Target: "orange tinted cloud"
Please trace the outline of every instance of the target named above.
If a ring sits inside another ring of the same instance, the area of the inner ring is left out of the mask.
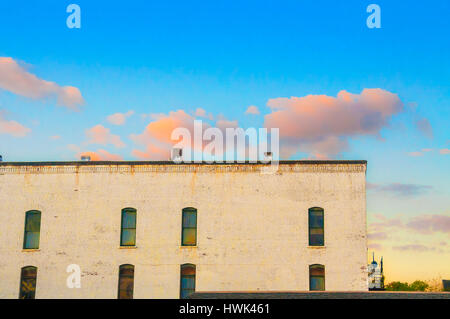
[[[108,116],[107,119],[108,122],[114,125],[121,125],[125,124],[127,118],[134,114],[134,112],[135,111],[131,110],[125,113],[116,113]]]
[[[168,115],[164,114],[158,114],[150,116],[155,120],[148,124],[143,133],[136,135],[131,135],[130,138],[134,141],[139,144],[145,145],[145,151],[133,150],[132,154],[141,159],[169,160],[170,154],[170,150],[177,141],[172,140],[171,137],[172,132],[177,128],[187,128],[191,133],[191,138],[193,135],[193,130],[195,117],[194,117],[181,110],[171,111]]]
[[[194,132],[194,122],[196,118],[182,110],[168,112],[170,114],[154,114],[149,116],[155,120],[148,124],[143,133],[136,135],[130,135],[130,138],[137,143],[145,146],[145,150],[133,150],[132,154],[141,159],[169,160],[170,156],[170,151],[174,145],[179,142],[171,139],[172,132],[177,128],[186,128],[190,133],[191,137],[191,141],[193,144]],[[220,129],[224,132],[225,128],[234,128],[238,126],[238,121],[230,121],[222,116],[218,116],[218,120],[216,122],[216,127]],[[203,132],[211,126],[208,123],[202,122]],[[192,148],[190,150],[200,152],[203,150],[197,149],[193,150],[195,145],[185,145]],[[202,141],[204,145],[199,145],[200,148],[205,145],[208,141]],[[204,115],[201,111],[199,115]]]
[[[134,156],[142,160],[169,160],[170,158],[170,149],[164,148],[159,148],[151,144],[148,144],[144,152],[136,149],[133,150],[132,153]]]
[[[249,114],[258,115],[260,114],[259,110],[257,106],[252,105],[248,107],[245,113],[245,114]]]
[[[213,120],[214,117],[213,116],[211,113],[207,114],[207,113],[204,109],[200,108],[197,108],[194,114],[197,117],[206,118],[210,120]]]
[[[136,141],[142,143],[147,144],[149,140],[155,140],[161,143],[170,144],[174,144],[174,141],[171,140],[171,136],[172,132],[175,128],[181,127],[188,128],[191,132],[193,129],[193,122],[195,118],[188,114],[182,110],[175,111],[171,111],[168,115],[161,114],[153,117],[157,119],[154,121],[149,123],[142,134],[138,135],[132,135],[131,138]]]
[[[143,133],[137,135],[133,134],[129,137],[137,143],[145,146],[145,150],[143,151],[135,149],[131,153],[139,159],[164,160],[168,160],[170,157],[170,151],[173,145],[177,143],[171,139],[171,135],[174,129],[181,127],[188,128],[191,133],[193,130],[193,121],[196,119],[182,110],[175,111],[171,111],[168,115],[164,114],[154,114],[150,116],[155,120],[148,124]]]
[[[6,134],[11,135],[15,137],[23,137],[27,135],[31,130],[32,129],[28,128],[17,122],[12,120],[5,120],[0,112],[0,134]]]
[[[76,110],[78,106],[84,103],[82,96],[78,88],[70,86],[64,86],[62,87],[55,83],[41,79],[30,73],[22,67],[13,59],[9,57],[0,57],[0,88],[13,93],[35,99],[41,99],[51,97],[56,97],[58,104]]]
[[[215,126],[224,132],[226,131],[226,128],[238,128],[238,121],[236,120],[230,120],[226,119],[223,115],[219,115],[215,124]]]
[[[112,154],[107,151],[103,149],[99,149],[95,152],[91,151],[82,152],[76,155],[80,160],[81,156],[90,156],[91,161],[120,161],[124,159],[119,155],[113,154]]]
[[[88,138],[87,144],[97,144],[104,145],[111,144],[119,148],[124,147],[125,147],[125,144],[123,143],[118,135],[111,134],[109,129],[99,124],[85,131],[86,135]]]
[[[354,94],[341,90],[336,97],[321,95],[310,95],[303,97],[280,98],[270,99],[267,104],[273,112],[265,116],[264,126],[268,128],[279,128],[280,134],[281,153],[288,157],[299,151],[306,152],[324,157],[337,154],[348,147],[348,138],[353,136],[366,135],[379,136],[381,129],[387,126],[391,117],[403,110],[403,104],[397,95],[381,89],[365,89],[359,94]]]

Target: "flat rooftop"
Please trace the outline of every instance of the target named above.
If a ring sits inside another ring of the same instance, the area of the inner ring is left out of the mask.
[[[252,162],[211,162],[186,162],[176,163],[172,161],[42,161],[20,162],[7,162],[0,162],[0,166],[80,166],[103,165],[130,165],[134,166],[139,165],[268,165],[267,163],[257,162],[256,163]],[[367,160],[281,160],[277,163],[281,165],[297,164],[312,165],[317,165],[324,164],[322,165],[339,164],[343,165],[348,164],[360,164],[367,165]]]

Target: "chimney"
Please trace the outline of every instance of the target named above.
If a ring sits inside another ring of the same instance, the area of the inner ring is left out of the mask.
[[[92,158],[88,155],[82,155],[81,157],[81,161],[90,161],[91,159]]]

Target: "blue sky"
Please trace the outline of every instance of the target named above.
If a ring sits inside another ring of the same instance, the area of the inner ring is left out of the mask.
[[[141,134],[152,120],[148,115],[182,110],[191,115],[198,107],[215,116],[238,121],[240,127],[263,127],[266,116],[273,111],[266,105],[270,99],[324,95],[335,97],[342,90],[358,95],[365,89],[378,88],[397,95],[404,106],[403,111],[393,114],[378,132],[381,137],[353,134],[344,138],[350,146],[328,158],[368,160],[368,181],[373,186],[368,192],[368,213],[370,222],[379,214],[393,220],[400,216],[406,226],[411,219],[439,215],[448,223],[450,216],[449,204],[450,92],[450,3],[446,1],[375,1],[381,8],[381,29],[368,29],[366,23],[368,1],[163,1],[72,1],[81,7],[81,29],[69,29],[66,25],[66,6],[72,2],[56,1],[1,2],[0,7],[0,57],[10,57],[28,72],[60,86],[74,86],[81,92],[84,103],[77,112],[60,105],[52,97],[35,99],[0,88],[0,113],[4,121],[15,121],[32,130],[22,137],[0,132],[0,152],[6,161],[73,160],[83,151],[103,149],[126,160],[136,160],[133,150],[143,148],[130,138],[130,134]],[[407,226],[397,231],[405,233],[399,244],[391,237],[372,242],[379,252],[389,256],[404,254],[404,260],[417,253],[438,262],[425,274],[414,270],[409,277],[402,274],[401,260],[390,272],[400,278],[449,276],[450,247],[438,243],[449,242],[450,226],[441,231],[430,223],[431,234],[423,234],[420,244],[425,247],[414,249],[416,237]],[[111,134],[118,135],[126,146],[86,144],[86,130],[98,125],[107,128]],[[113,125],[106,120],[108,115],[134,110],[124,125]],[[424,119],[429,123],[432,137],[420,131],[414,123]],[[250,104],[258,107],[260,115],[244,114]],[[304,158],[312,155],[299,150],[290,158]]]

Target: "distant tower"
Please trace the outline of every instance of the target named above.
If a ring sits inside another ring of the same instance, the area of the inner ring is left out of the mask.
[[[368,265],[368,286],[370,291],[383,290],[384,290],[383,269],[383,258],[381,258],[380,262],[380,266],[375,260],[374,253],[373,251],[373,258],[372,262]]]

